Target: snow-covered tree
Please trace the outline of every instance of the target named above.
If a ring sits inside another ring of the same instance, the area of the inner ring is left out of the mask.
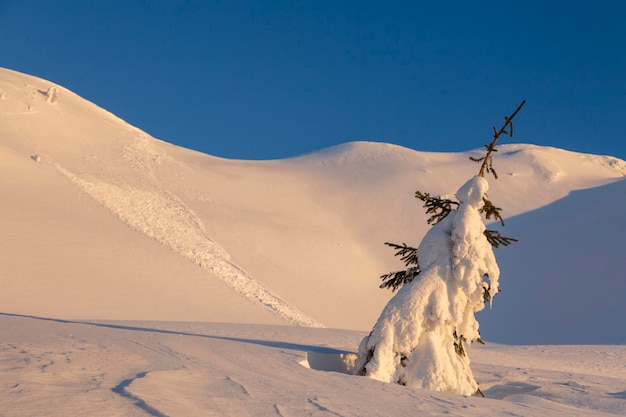
[[[488,181],[482,177],[474,177],[461,187],[456,195],[459,201],[459,207],[430,229],[417,249],[420,271],[418,278],[403,286],[384,309],[371,334],[362,341],[356,366],[361,374],[384,381],[423,388],[469,395],[477,392],[478,386],[469,367],[469,358],[462,353],[464,340],[475,340],[479,338],[478,325],[473,313],[483,309],[485,302],[485,293],[492,297],[497,293],[499,272],[492,248],[484,234],[485,227],[479,211],[483,204],[483,198],[488,188]],[[490,283],[482,281],[486,275]]]
[[[496,151],[495,144],[502,133],[512,133],[511,121],[524,104],[524,101],[511,116],[505,119],[505,124],[500,131],[494,130],[494,140],[487,146],[487,156],[474,160],[482,163],[479,175],[470,179],[457,190],[456,200],[433,198],[426,194],[418,193],[431,217],[428,222],[434,224],[416,249],[403,245],[388,244],[396,249],[409,269],[383,276],[384,283],[380,286],[399,290],[383,310],[371,333],[361,342],[355,368],[355,373],[380,380],[420,388],[470,395],[480,392],[471,370],[469,359],[465,352],[465,342],[480,341],[479,325],[475,316],[498,292],[499,269],[493,251],[494,246],[510,243],[513,239],[502,237],[499,233],[486,229],[481,214],[501,220],[499,208],[494,206],[487,198],[488,182],[483,176],[487,172],[495,174],[491,162],[491,154]]]

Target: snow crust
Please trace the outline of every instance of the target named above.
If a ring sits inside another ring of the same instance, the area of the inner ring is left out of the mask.
[[[482,417],[486,416],[599,417],[626,415],[626,346],[508,346],[491,344],[472,348],[472,365],[486,398],[470,397],[400,386],[347,374],[338,367],[324,370],[334,356],[336,364],[353,352],[363,332],[286,326],[267,326],[239,324],[106,321],[68,321],[0,314],[2,337],[0,344],[0,406],[3,416],[150,416],[190,417],[211,415],[224,416],[346,416],[375,417],[397,415]]]

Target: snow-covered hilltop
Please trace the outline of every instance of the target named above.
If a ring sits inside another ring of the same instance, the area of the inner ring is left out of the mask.
[[[6,224],[0,255],[2,266],[0,302],[6,312],[72,318],[214,321],[271,324],[287,323],[368,330],[391,294],[378,288],[378,276],[400,266],[383,241],[418,243],[428,228],[414,192],[418,190],[450,195],[477,170],[468,157],[477,153],[427,153],[382,143],[353,142],[299,157],[274,161],[245,161],[220,159],[159,141],[58,85],[4,68],[0,72],[0,191],[4,197],[0,213]],[[508,233],[528,242],[547,242],[544,232],[552,222],[546,219],[539,228],[529,221],[514,229],[516,215],[539,209],[560,199],[565,211],[572,212],[568,204],[571,191],[600,187],[626,177],[626,163],[614,157],[580,154],[536,145],[502,145],[493,162],[501,178],[490,182],[490,198],[504,210]],[[496,256],[511,256],[501,261],[503,294],[493,308],[505,323],[502,313],[510,289],[532,278],[545,281],[548,264],[509,269],[519,250],[517,246],[496,251]],[[618,285],[624,261],[618,255],[603,259],[603,275]],[[560,268],[570,284],[589,280],[573,262]],[[575,308],[579,294],[560,294],[563,308]],[[595,216],[596,221],[619,233],[614,216]],[[623,317],[623,308],[597,299],[598,309],[615,308],[614,318]],[[493,323],[484,339],[501,334],[503,323]],[[600,244],[587,238],[578,240],[580,250]],[[525,294],[524,305],[533,305],[541,294]],[[612,193],[613,205],[623,205],[624,193]],[[556,245],[553,260],[569,256]],[[623,213],[619,209],[613,215],[623,223]],[[609,240],[620,248],[622,241]]]
[[[185,183],[183,163],[170,157],[163,144],[62,88],[33,78],[10,74],[9,80],[0,84],[3,91],[2,114],[7,120],[4,134],[11,158],[18,159],[21,152],[27,152],[47,178],[46,190],[28,196],[34,210],[40,210],[39,198],[56,200],[55,188],[70,185],[75,189],[74,199],[60,201],[61,206],[83,209],[80,199],[88,198],[98,203],[118,220],[139,234],[159,243],[169,251],[181,256],[206,271],[209,279],[218,278],[234,291],[288,323],[316,327],[321,325],[287,303],[236,265],[226,250],[213,240],[206,231],[203,221],[179,195]],[[47,285],[64,287],[67,281],[81,280],[86,277],[68,275],[65,268],[59,268],[66,278],[47,280]],[[186,277],[173,277],[164,269],[156,280],[178,281],[176,285],[187,286]],[[81,224],[81,229],[94,232],[100,226],[95,219]],[[51,254],[29,253],[35,262],[46,263]],[[40,280],[51,271],[35,271],[35,280]],[[126,265],[127,272],[132,278],[134,265]],[[62,250],[72,253],[74,248],[70,244]],[[178,177],[178,181],[167,184],[166,179]],[[21,299],[17,293],[10,297],[15,301]],[[210,302],[210,297],[201,297],[199,301]],[[69,216],[63,223],[73,222]],[[27,181],[28,172],[21,179]],[[63,302],[72,304],[69,298]],[[90,262],[86,259],[77,262]]]

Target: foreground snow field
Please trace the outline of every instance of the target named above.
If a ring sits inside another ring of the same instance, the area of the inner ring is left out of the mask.
[[[469,350],[475,375],[487,398],[467,397],[409,388],[346,374],[346,354],[352,353],[364,333],[353,331],[263,325],[155,322],[103,322],[73,321],[1,314],[2,339],[0,343],[0,413],[3,417],[34,416],[324,416],[525,416],[626,416],[626,346],[533,346],[475,345]]]
[[[380,275],[400,266],[383,241],[418,243],[429,228],[413,192],[452,193],[477,169],[467,158],[477,152],[427,153],[382,143],[349,143],[307,155],[276,161],[224,160],[159,141],[73,93],[46,80],[0,68],[0,218],[3,222],[0,244],[0,416],[396,416],[400,415],[515,416],[579,416],[626,415],[626,350],[623,332],[626,258],[626,213],[626,161],[525,144],[503,144],[493,163],[501,177],[490,183],[489,199],[505,210],[506,234],[521,239],[513,247],[496,251],[503,291],[478,318],[484,340],[537,346],[475,345],[469,351],[473,372],[486,399],[411,389],[345,373],[360,342],[392,294],[377,288]],[[548,343],[584,343],[588,345],[552,346]]]

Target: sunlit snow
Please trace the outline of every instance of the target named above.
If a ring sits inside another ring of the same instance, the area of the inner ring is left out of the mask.
[[[590,155],[532,145],[503,144],[493,160],[500,179],[490,182],[489,198],[504,210],[506,234],[521,239],[511,247],[496,249],[502,292],[478,318],[486,345],[468,348],[474,375],[487,398],[467,397],[407,387],[350,375],[357,348],[393,294],[378,288],[379,276],[400,265],[382,242],[393,241],[417,245],[429,228],[414,193],[453,194],[477,169],[468,157],[482,152],[427,153],[382,143],[353,142],[304,156],[274,161],[225,160],[178,147],[153,138],[55,83],[0,68],[0,217],[3,221],[0,255],[0,415],[5,416],[146,416],[268,416],[385,416],[400,415],[519,416],[626,415],[626,351],[623,333],[626,259],[624,255],[626,162],[609,156]]]

